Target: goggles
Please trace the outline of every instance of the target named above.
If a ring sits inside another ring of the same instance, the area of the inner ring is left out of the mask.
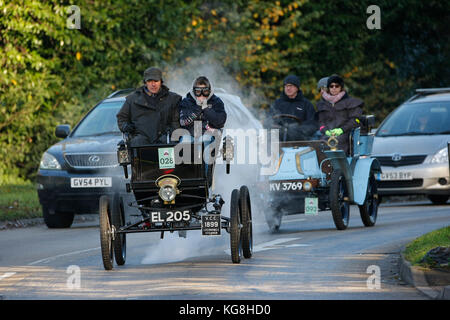
[[[194,87],[193,90],[194,94],[196,97],[200,97],[202,94],[204,97],[208,97],[210,94],[211,93],[211,89],[208,87]]]

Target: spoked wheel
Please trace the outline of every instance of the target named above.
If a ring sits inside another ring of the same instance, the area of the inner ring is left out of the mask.
[[[366,197],[365,201],[363,205],[359,206],[360,215],[363,223],[366,227],[370,227],[375,225],[377,217],[378,207],[378,198],[376,181],[374,177],[372,171],[371,173],[368,182]]]
[[[116,231],[121,227],[125,225],[125,217],[123,201],[122,197],[117,193],[115,193],[113,198],[112,211],[112,223]],[[113,243],[115,260],[118,265],[124,265],[126,260],[126,233],[116,233]]]
[[[240,263],[241,257],[242,246],[241,231],[240,210],[239,205],[239,190],[235,189],[231,193],[230,212],[230,244],[232,263]]]
[[[348,227],[349,221],[350,211],[349,194],[347,186],[345,177],[341,170],[337,170],[332,172],[331,181],[330,192],[329,196],[330,202],[330,206],[333,218],[335,225],[338,230],[344,230]]]
[[[241,232],[243,255],[246,258],[252,258],[253,245],[252,224],[252,218],[250,196],[249,191],[246,186],[241,186],[239,193],[240,199],[239,204],[241,216],[242,226]]]
[[[109,197],[105,195],[100,197],[99,204],[99,214],[100,234],[101,250],[103,263],[105,270],[112,270],[113,266],[113,254],[114,256],[113,247],[113,227],[110,221],[110,204]]]

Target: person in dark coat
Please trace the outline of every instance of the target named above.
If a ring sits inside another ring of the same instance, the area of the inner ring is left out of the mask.
[[[144,71],[144,85],[137,89],[132,93],[126,97],[126,101],[120,110],[117,115],[118,126],[121,131],[131,135],[131,146],[158,143],[167,143],[167,139],[173,131],[180,127],[178,106],[181,100],[181,96],[175,93],[170,91],[168,87],[163,84],[162,74],[161,70],[155,67],[151,67]]]
[[[187,93],[186,97],[181,102],[179,108],[181,128],[187,129],[193,137],[194,133],[194,121],[202,121],[202,134],[215,129],[222,129],[226,121],[227,117],[225,110],[223,101],[213,93],[214,91],[210,82],[206,77],[202,76],[194,80],[191,91]]]
[[[321,99],[317,104],[317,108],[320,130],[326,139],[327,138],[334,134],[339,141],[338,148],[343,150],[349,155],[349,136],[352,129],[359,126],[359,118],[363,115],[363,110],[362,110],[364,103],[361,99],[350,97],[344,87],[344,81],[339,75],[333,75],[328,78],[327,85],[328,92],[323,92]]]
[[[281,130],[280,132],[280,140],[305,140],[309,138],[318,130],[318,126],[315,120],[315,110],[313,105],[303,94],[300,88],[300,81],[298,77],[294,75],[289,75],[283,80],[284,88],[280,97],[274,103],[269,112],[269,121],[271,121],[271,125],[280,125],[288,130],[285,135]],[[300,119],[301,123],[293,119],[285,118],[273,119],[273,117],[281,114],[292,115]]]
[[[212,172],[207,170],[213,167],[208,165],[214,160],[210,156],[210,146],[215,140],[214,130],[220,130],[224,127],[227,117],[223,101],[215,95],[211,83],[207,77],[201,76],[194,80],[191,91],[187,93],[186,97],[182,100],[179,106],[181,128],[188,130],[191,136],[183,136],[181,141],[191,143],[195,141],[194,138],[203,143],[205,148],[203,153],[205,165],[205,173],[211,184]],[[195,136],[195,123],[201,121],[202,132],[200,137]]]

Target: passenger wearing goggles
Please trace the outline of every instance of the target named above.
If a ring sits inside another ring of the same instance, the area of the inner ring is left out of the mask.
[[[180,123],[181,127],[188,130],[193,137],[194,133],[194,121],[202,121],[202,134],[208,131],[224,128],[223,127],[226,121],[227,117],[222,100],[214,94],[210,81],[206,77],[202,76],[196,79],[193,83],[192,89],[180,103]]]
[[[212,172],[212,166],[209,166],[214,159],[211,155],[210,146],[215,140],[215,130],[220,130],[224,127],[227,117],[225,110],[223,101],[213,93],[212,85],[206,77],[202,76],[196,79],[193,83],[192,89],[181,102],[179,106],[180,112],[180,127],[188,130],[190,135],[181,137],[181,141],[185,143],[201,142],[204,146],[203,159],[205,163],[205,173],[209,180],[211,186]],[[196,121],[201,122],[202,133],[200,137],[194,136],[194,127]]]

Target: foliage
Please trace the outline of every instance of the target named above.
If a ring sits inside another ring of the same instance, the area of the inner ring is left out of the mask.
[[[6,184],[0,187],[0,191],[2,195],[0,199],[0,221],[4,221],[18,219],[42,217],[42,212],[34,184],[17,181],[14,181],[14,184]]]
[[[290,73],[299,74],[303,93],[312,101],[318,101],[316,83],[320,78],[335,73],[342,74],[350,94],[365,99],[367,113],[374,113],[380,121],[418,87],[432,87],[447,86],[450,78],[450,41],[446,23],[450,17],[450,8],[440,1],[401,0],[397,1],[381,0],[377,3],[381,10],[381,30],[369,30],[365,24],[369,15],[366,11],[371,2],[367,0],[361,1],[255,0],[222,1],[134,0],[76,1],[81,11],[81,29],[67,29],[70,1],[0,0],[0,158],[0,185],[14,178],[31,179],[35,176],[41,155],[46,148],[57,141],[53,134],[55,126],[62,123],[74,125],[86,111],[112,91],[140,85],[143,70],[152,65],[158,65],[166,71],[184,67],[194,58],[211,57],[226,70],[241,88],[241,92],[259,96],[254,107],[266,109],[281,92],[283,78]]]

